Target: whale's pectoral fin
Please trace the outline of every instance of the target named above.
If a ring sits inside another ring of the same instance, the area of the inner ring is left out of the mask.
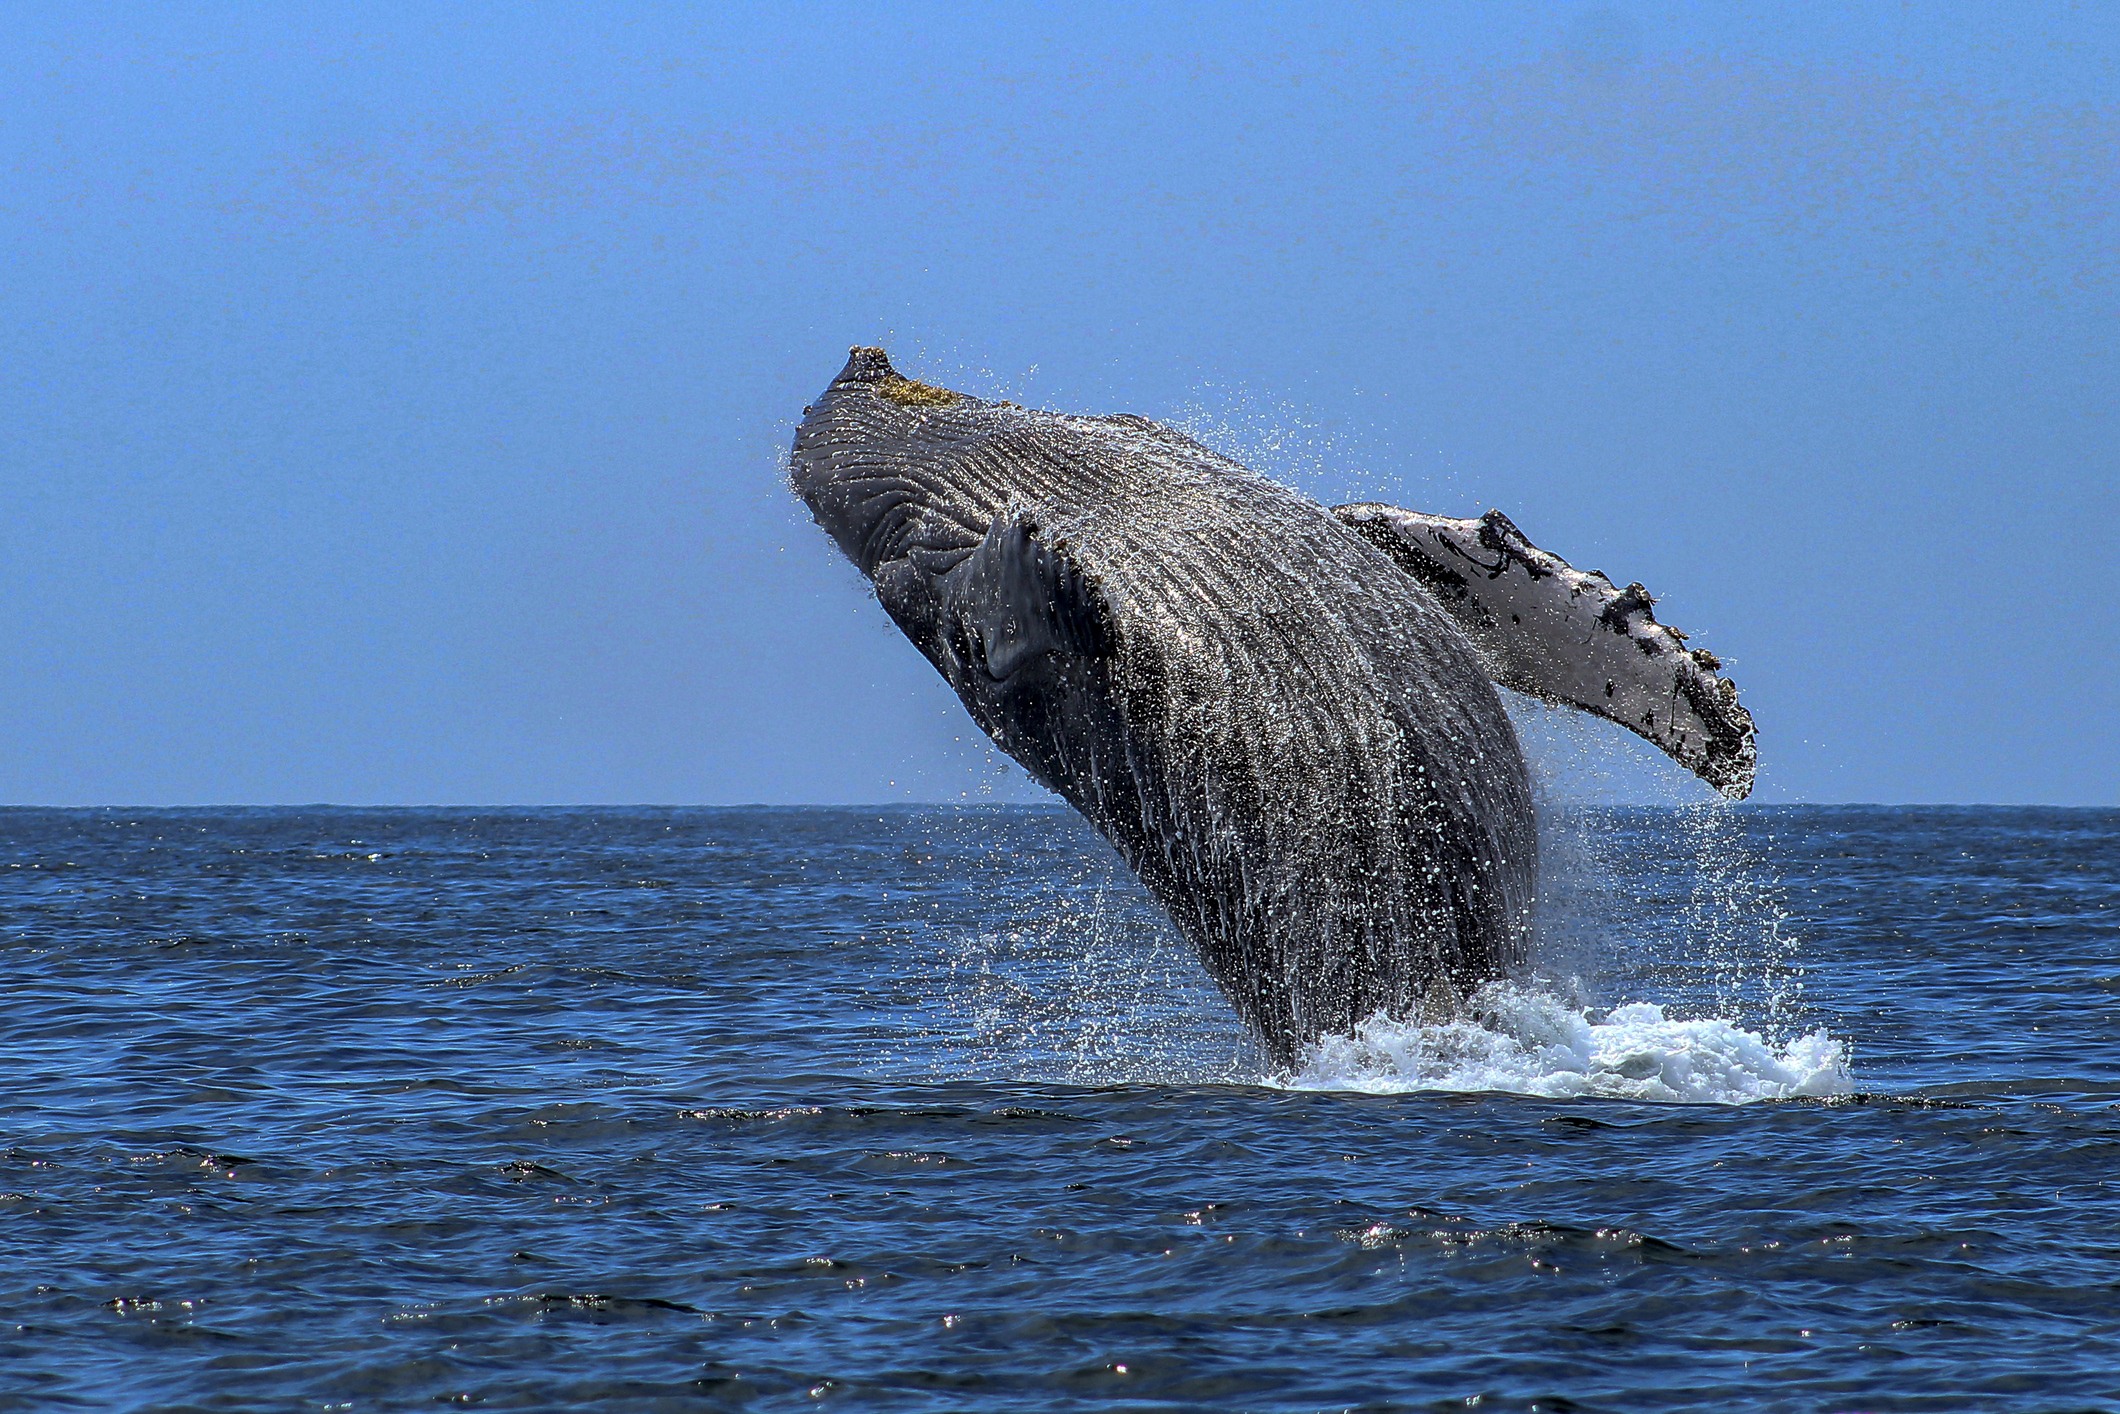
[[[1097,658],[1110,652],[1106,620],[1094,585],[1066,547],[1042,538],[1034,519],[1019,512],[995,518],[981,544],[950,573],[945,601],[947,618],[957,631],[957,652],[995,681],[1005,680],[1050,652]]]
[[[1434,516],[1369,502],[1335,508],[1334,513],[1432,591],[1492,661],[1496,682],[1549,702],[1571,705],[1611,719],[1648,739],[1730,798],[1743,799],[1752,789],[1755,769],[1754,727],[1732,683],[1718,675],[1719,661],[1704,649],[1686,649],[1682,633],[1655,621],[1651,596],[1637,583],[1618,589],[1600,572],[1583,573],[1533,544],[1498,510],[1471,521]]]

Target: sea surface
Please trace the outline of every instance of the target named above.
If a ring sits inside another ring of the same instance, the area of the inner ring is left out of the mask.
[[[0,810],[0,1409],[496,1409],[2120,1411],[2120,811],[1974,808],[1573,809],[1548,813],[1540,975],[1483,993],[1473,1018],[1428,1028],[1379,1020],[1276,1074],[1105,845],[1064,808]]]

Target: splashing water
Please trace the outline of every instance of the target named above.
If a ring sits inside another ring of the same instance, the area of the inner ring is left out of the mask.
[[[1722,1104],[1852,1092],[1848,1046],[1822,1029],[1802,1027],[1803,982],[1782,889],[1726,805],[1700,805],[1698,784],[1640,743],[1574,713],[1507,695],[1538,785],[1542,867],[1537,982],[1491,982],[1471,1000],[1470,1016],[1436,1024],[1374,1016],[1351,1036],[1329,1037],[1309,1047],[1295,1072],[1274,1082],[1296,1089],[1484,1091]],[[1593,1004],[1597,993],[1627,999],[1607,1007]]]
[[[1720,804],[1646,810],[1593,801],[1578,781],[1555,783],[1555,765],[1626,776],[1639,766],[1620,757],[1633,746],[1547,709],[1527,747],[1540,783],[1542,878],[1539,925],[1540,979],[1489,983],[1472,998],[1465,1017],[1433,1024],[1374,1015],[1351,1036],[1328,1037],[1308,1047],[1295,1073],[1266,1080],[1288,1088],[1394,1093],[1433,1090],[1724,1104],[1848,1094],[1854,1090],[1847,1044],[1820,1027],[1802,1028],[1802,979],[1782,890],[1734,815]],[[1629,999],[1606,1007],[1591,1001],[1600,992]],[[1554,719],[1568,735],[1557,747]]]
[[[1820,1029],[1778,1046],[1760,1033],[1721,1018],[1673,1019],[1656,1003],[1630,1003],[1600,1015],[1547,992],[1498,982],[1482,989],[1472,1001],[1473,1019],[1426,1025],[1375,1015],[1351,1037],[1328,1037],[1310,1047],[1297,1073],[1279,1082],[1288,1089],[1395,1093],[1418,1090],[1495,1091],[1554,1097],[1592,1096],[1654,1101],[1733,1104],[1767,1099],[1848,1094],[1853,1088],[1844,1047]]]

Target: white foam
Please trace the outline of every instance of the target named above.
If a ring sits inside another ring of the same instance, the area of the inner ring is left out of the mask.
[[[1286,1088],[1396,1093],[1418,1090],[1514,1093],[1556,1097],[1595,1096],[1673,1102],[1739,1104],[1768,1099],[1848,1094],[1854,1089],[1844,1045],[1819,1029],[1778,1047],[1765,1036],[1724,1018],[1671,1018],[1660,1005],[1636,1002],[1598,1014],[1543,992],[1499,982],[1483,988],[1472,1000],[1473,1019],[1426,1025],[1375,1015],[1350,1037],[1329,1037],[1310,1047],[1296,1073],[1279,1081]]]

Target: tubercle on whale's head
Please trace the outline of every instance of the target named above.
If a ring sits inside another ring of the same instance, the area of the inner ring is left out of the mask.
[[[865,386],[902,407],[913,408],[947,407],[962,402],[979,403],[965,394],[908,378],[892,366],[884,349],[871,346],[856,346],[850,349],[848,362],[834,380],[834,388],[842,384]]]

